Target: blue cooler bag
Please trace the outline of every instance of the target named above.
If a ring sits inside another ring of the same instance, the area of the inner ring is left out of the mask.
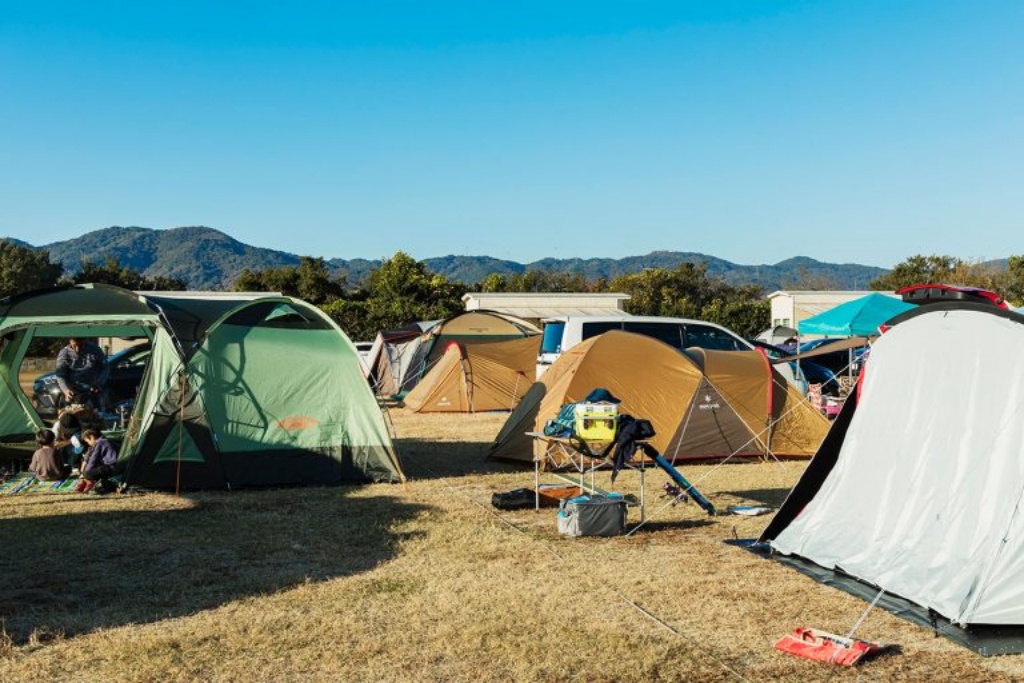
[[[625,533],[627,506],[626,502],[621,494],[611,493],[606,495],[596,494],[579,496],[561,501],[557,519],[558,533],[575,537],[582,536],[617,536]]]

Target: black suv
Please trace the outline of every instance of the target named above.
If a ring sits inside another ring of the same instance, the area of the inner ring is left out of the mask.
[[[110,369],[106,386],[108,403],[111,407],[134,399],[151,355],[151,347],[148,342],[128,348],[107,358]],[[33,383],[32,403],[42,418],[55,418],[64,400],[54,371],[40,376]]]

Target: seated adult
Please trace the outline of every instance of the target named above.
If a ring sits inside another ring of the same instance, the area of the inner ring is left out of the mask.
[[[118,455],[117,450],[112,443],[105,438],[99,430],[93,429],[87,429],[82,432],[82,438],[89,448],[85,465],[82,471],[82,482],[76,487],[76,491],[85,492],[92,490],[96,483],[115,474]]]
[[[79,338],[70,338],[67,345],[61,349],[57,357],[55,373],[59,388],[68,402],[88,403],[94,400],[99,405],[102,401],[102,394],[110,371],[104,352],[95,342]]]
[[[55,434],[49,430],[41,430],[36,433],[36,441],[40,448],[34,452],[28,469],[40,480],[49,481],[62,479],[67,476],[69,468],[66,468],[58,451],[54,448]]]

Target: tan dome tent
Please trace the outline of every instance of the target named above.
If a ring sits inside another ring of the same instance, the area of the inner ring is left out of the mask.
[[[522,319],[490,311],[476,310],[454,316],[435,325],[422,335],[400,389],[408,392],[418,383],[444,354],[449,344],[453,342],[464,343],[473,343],[519,339],[542,334],[537,327]]]
[[[793,385],[787,382],[771,364],[769,359],[758,351],[723,351],[692,348],[685,352],[702,370],[711,389],[722,395],[740,420],[751,432],[747,438],[756,438],[756,443],[742,443],[744,454],[753,454],[754,450],[779,457],[810,457],[817,450],[829,428],[830,424]],[[681,441],[676,439],[665,456],[672,459],[676,447],[695,453],[700,451],[694,447],[693,434],[689,434]],[[699,404],[690,405],[690,430],[700,422],[702,411]],[[686,459],[681,450],[679,459]]]
[[[454,342],[449,344],[446,352],[414,389],[404,399],[405,406],[415,412],[473,412],[511,410],[515,407],[532,384],[541,337],[534,336],[510,341],[459,344]]]
[[[745,456],[808,457],[823,439],[829,424],[756,352],[695,351],[705,371],[690,357],[655,339],[626,332],[612,331],[590,339],[565,352],[531,388],[499,433],[489,456],[508,460],[530,462],[543,455],[524,433],[541,431],[563,404],[579,401],[595,388],[603,387],[621,400],[620,412],[650,420],[658,433],[650,443],[668,459],[677,461]]]
[[[193,295],[182,293],[141,294],[99,283],[43,290],[0,300],[0,374],[14,378],[33,338],[118,336],[148,339],[152,349],[118,456],[127,482],[147,487],[193,489],[341,483],[403,479],[382,414],[364,378],[354,345],[330,318],[306,302],[283,296]],[[30,441],[34,432],[45,425],[16,383],[0,384],[0,441],[6,448],[19,441]]]

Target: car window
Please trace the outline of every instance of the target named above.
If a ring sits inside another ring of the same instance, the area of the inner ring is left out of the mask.
[[[784,358],[788,355],[781,350],[769,346],[755,345],[758,348],[762,349],[769,358],[776,360]]]
[[[609,322],[591,322],[582,324],[581,329],[581,341],[597,336],[611,330],[617,330],[622,329],[622,323],[619,321],[611,321]]]
[[[545,323],[541,346],[541,353],[561,353],[563,336],[566,323],[563,321],[553,321]]]
[[[136,367],[144,367],[149,359],[151,352],[148,350],[133,354],[129,354],[115,362],[115,367],[124,369]]]
[[[748,350],[747,346],[727,332],[710,326],[695,324],[687,324],[685,327],[687,347],[697,347],[712,350]]]
[[[677,323],[642,322],[625,322],[623,328],[626,332],[631,332],[660,340],[678,349],[683,348],[683,331],[681,326]]]

